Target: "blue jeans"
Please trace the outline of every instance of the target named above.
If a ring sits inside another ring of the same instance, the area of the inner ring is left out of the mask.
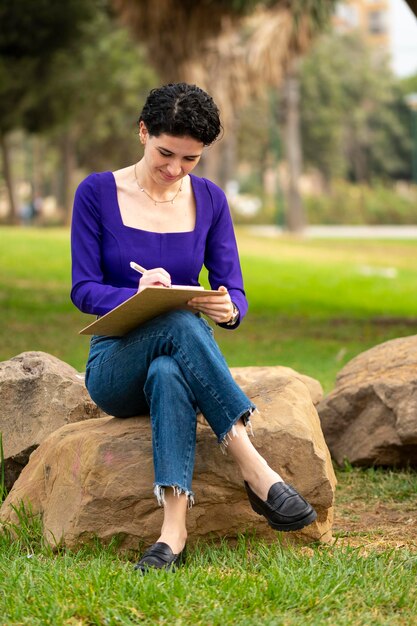
[[[106,413],[119,417],[135,416],[150,412],[152,432],[154,471],[155,475],[154,490],[160,504],[164,502],[164,487],[173,487],[176,493],[186,493],[191,505],[193,501],[192,482],[195,454],[197,413],[201,411],[221,444],[235,423],[241,418],[246,425],[255,406],[242,391],[232,377],[226,362],[213,336],[213,331],[205,319],[185,310],[176,310],[152,320],[122,337],[92,336],[86,371],[86,386],[92,398]]]

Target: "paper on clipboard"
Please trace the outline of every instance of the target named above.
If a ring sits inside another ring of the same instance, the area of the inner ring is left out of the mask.
[[[170,288],[164,287],[148,287],[139,292],[106,314],[79,331],[79,334],[92,335],[122,336],[142,324],[157,316],[175,309],[195,310],[187,306],[187,302],[194,297],[207,295],[214,296],[223,296],[225,292],[209,290],[195,287],[174,286]]]

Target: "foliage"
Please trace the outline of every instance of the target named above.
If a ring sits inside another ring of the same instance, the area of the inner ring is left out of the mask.
[[[417,77],[401,80],[393,76],[384,59],[376,59],[373,53],[358,36],[328,34],[321,37],[303,61],[300,75],[301,87],[301,127],[305,169],[319,171],[324,180],[326,191],[334,192],[333,183],[338,189],[328,197],[308,200],[309,212],[317,224],[322,212],[326,223],[347,223],[348,210],[333,219],[331,207],[340,199],[338,179],[342,178],[363,181],[377,186],[375,195],[368,189],[366,193],[369,206],[373,201],[382,205],[373,211],[369,223],[395,223],[398,215],[399,223],[414,222],[415,218],[411,213],[411,203],[388,190],[384,192],[381,180],[410,179],[412,142],[410,128],[411,115],[404,100],[404,95],[417,90]],[[238,140],[239,160],[246,166],[241,168],[243,172],[251,168],[250,176],[244,175],[242,181],[249,193],[259,193],[266,168],[282,160],[281,102],[266,90],[264,94],[252,100],[241,112]],[[354,223],[367,223],[366,207],[362,206],[360,218],[353,206]],[[348,188],[348,198],[353,198],[353,188]]]
[[[401,90],[404,95],[404,96],[411,93],[417,92],[417,74],[416,74],[403,78],[400,82]]]
[[[400,81],[394,77],[388,66],[387,59],[377,55],[356,35],[333,35],[323,36],[303,62],[301,76],[301,103],[303,148],[306,163],[317,167],[329,182],[334,177],[346,175],[357,181],[369,181],[376,177],[410,178],[411,144],[408,128],[408,114],[400,87]]]
[[[417,201],[417,188],[410,188],[398,186],[395,188],[376,182],[371,186],[354,184],[341,180],[333,181],[330,194],[308,195],[304,197],[309,224],[371,225],[405,225],[417,223],[416,207]]]
[[[244,171],[248,173],[241,177],[241,182],[245,187],[244,192],[259,193],[262,187],[262,178],[267,166],[272,165],[282,157],[279,130],[278,106],[272,92],[265,90],[264,96],[252,99],[241,111],[239,117],[238,141],[237,150],[238,161],[244,165]],[[256,183],[260,186],[257,190]]]
[[[327,23],[336,0],[296,0],[290,3],[283,0],[203,0],[199,2],[188,0],[181,2],[174,0],[160,0],[157,6],[150,0],[114,0],[115,7],[138,41],[142,42],[146,45],[149,60],[165,82],[174,82],[180,80],[192,81],[197,67],[203,84],[211,84],[211,92],[219,93],[218,82],[231,98],[231,93],[220,75],[210,75],[208,56],[213,49],[220,53],[222,36],[234,28],[237,39],[248,40],[248,25],[245,20],[249,15],[263,13],[265,22],[270,21],[274,13],[285,15],[290,26],[284,37],[278,37],[282,32],[274,32],[274,49],[271,55],[266,49],[266,55],[271,59],[275,57],[275,66],[281,66],[296,54],[305,51],[313,35]],[[239,43],[235,50],[224,50],[223,67],[234,63],[237,57],[231,58],[241,47]],[[244,61],[247,66],[251,63],[252,54],[247,54]],[[265,62],[260,69],[261,74],[268,69]],[[278,48],[285,48],[283,55]]]
[[[119,26],[103,11],[99,11],[86,27],[84,43],[79,49],[76,64],[71,54],[65,51],[55,59],[54,79],[48,94],[50,104],[57,112],[55,117],[62,119],[52,136],[58,137],[64,129],[71,137],[72,142],[76,145],[77,165],[88,170],[118,169],[137,159],[138,145],[134,138],[136,120],[147,93],[156,81],[155,75],[145,64],[142,50],[131,41],[125,29]]]
[[[27,95],[31,102],[28,130],[39,131],[37,135],[24,133],[15,138],[16,146],[13,151],[13,167],[16,178],[28,179],[42,197],[54,195],[59,207],[70,210],[74,187],[85,172],[118,169],[138,159],[139,143],[135,136],[137,118],[147,92],[156,82],[155,74],[145,65],[142,49],[132,42],[126,30],[116,23],[104,9],[98,7],[87,23],[83,25],[83,31],[77,43],[76,49],[66,48],[55,53],[48,65],[48,79],[35,86],[28,82]],[[35,100],[31,95],[33,90],[40,93]],[[56,223],[63,219],[57,214]]]
[[[0,37],[0,128],[3,133],[17,127],[25,126],[33,130],[39,127],[37,116],[34,112],[40,112],[40,101],[45,103],[43,87],[50,80],[50,72],[57,52],[63,49],[74,49],[75,44],[80,38],[84,24],[91,18],[97,0],[68,0],[64,3],[57,3],[51,0],[3,0],[0,6],[0,21],[2,25]]]
[[[337,0],[293,0],[290,4],[291,12],[293,16],[294,20],[295,33],[297,34],[297,32],[303,19],[307,19],[309,23],[309,27],[312,36],[316,36],[322,31],[328,28],[330,24],[330,20],[334,10]]]

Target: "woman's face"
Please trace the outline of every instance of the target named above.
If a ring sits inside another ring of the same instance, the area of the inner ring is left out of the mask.
[[[140,140],[144,145],[144,159],[146,171],[158,185],[169,186],[178,181],[189,173],[195,168],[199,161],[204,148],[204,144],[193,138],[188,136],[178,137],[167,134],[162,134],[156,137],[149,134],[143,122],[141,121],[139,131]]]

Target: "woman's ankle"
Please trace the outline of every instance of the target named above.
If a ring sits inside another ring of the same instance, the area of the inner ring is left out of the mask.
[[[183,529],[184,530],[174,529],[166,529],[162,528],[160,536],[157,541],[159,542],[163,542],[169,545],[172,550],[174,554],[178,554],[184,549],[187,539],[187,531]]]
[[[277,472],[273,470],[267,465],[263,465],[255,470],[250,467],[248,471],[242,472],[243,478],[258,497],[265,501],[267,500],[270,487],[277,482],[283,482],[282,477]]]

